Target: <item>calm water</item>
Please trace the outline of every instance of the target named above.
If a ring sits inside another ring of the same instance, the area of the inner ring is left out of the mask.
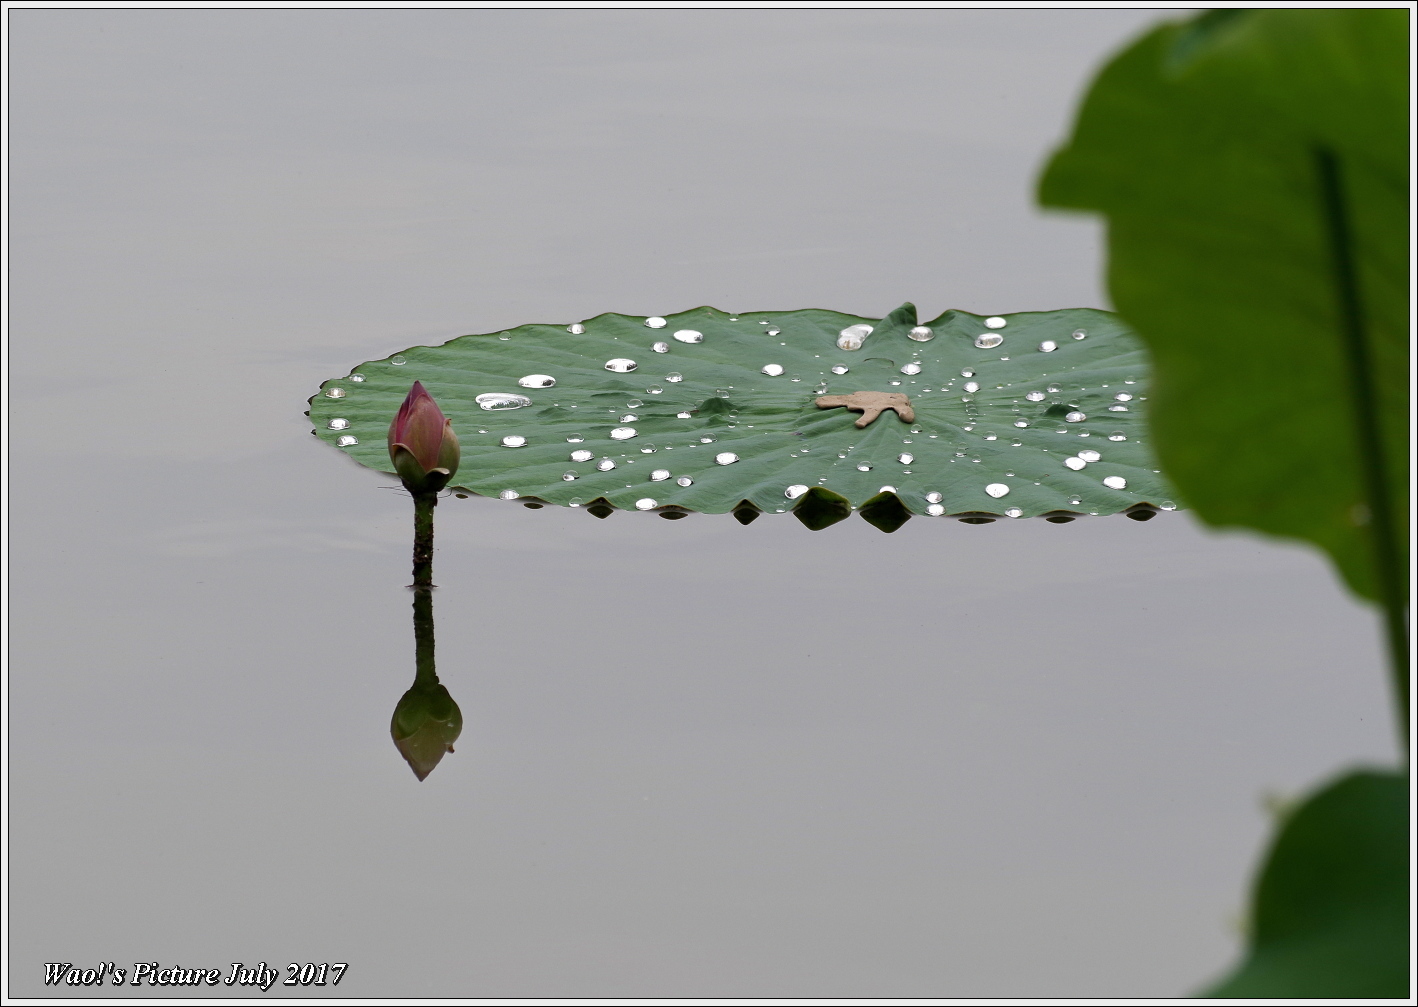
[[[1233,958],[1245,884],[1268,826],[1262,797],[1295,792],[1348,763],[1391,759],[1393,744],[1375,623],[1309,550],[1201,530],[1190,516],[977,526],[917,519],[890,537],[855,519],[814,535],[790,518],[664,520],[451,499],[438,509],[438,670],[466,720],[455,751],[421,784],[390,743],[389,715],[414,676],[409,499],[312,438],[301,410],[320,380],[405,346],[520,324],[713,305],[732,310],[820,306],[878,316],[911,298],[924,316],[1102,305],[1097,226],[1032,210],[1031,182],[1096,62],[1159,11],[692,12],[22,11],[12,11],[10,996],[44,995],[42,962],[230,968],[232,963],[349,962],[341,996],[1175,996],[1193,990]]]

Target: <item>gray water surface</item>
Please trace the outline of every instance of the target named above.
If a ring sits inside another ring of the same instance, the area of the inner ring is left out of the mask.
[[[573,321],[597,314],[824,307],[878,317],[909,298],[927,319],[952,306],[982,313],[1106,305],[1097,224],[1034,210],[1031,184],[1101,58],[1167,12],[1114,10],[736,11],[11,10],[10,996],[46,996],[42,962],[199,967],[348,961],[337,996],[1149,997],[1186,995],[1233,961],[1247,882],[1269,828],[1264,795],[1292,795],[1346,765],[1394,757],[1376,622],[1310,549],[1203,530],[1190,515],[969,525],[921,518],[886,536],[857,518],[812,534],[790,517],[660,519],[450,499],[438,508],[438,670],[466,719],[456,750],[421,784],[390,743],[389,716],[413,676],[408,497],[312,438],[302,410],[321,380],[404,347],[536,321]]]

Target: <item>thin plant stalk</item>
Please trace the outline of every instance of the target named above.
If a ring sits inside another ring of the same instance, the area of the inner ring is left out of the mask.
[[[415,589],[434,587],[431,579],[432,573],[434,528],[433,511],[437,504],[437,493],[416,493],[414,497],[414,506],[413,585]]]
[[[1365,315],[1355,266],[1350,215],[1344,191],[1342,167],[1334,151],[1322,146],[1314,150],[1339,311],[1339,317],[1355,414],[1357,449],[1367,496],[1369,536],[1374,550],[1375,573],[1384,614],[1385,631],[1391,662],[1394,694],[1405,748],[1410,734],[1409,715],[1410,669],[1403,589],[1404,577],[1389,490],[1390,479],[1385,461]]]

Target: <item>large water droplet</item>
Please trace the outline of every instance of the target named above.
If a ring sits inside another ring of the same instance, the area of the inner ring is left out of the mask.
[[[1173,511],[1177,508],[1177,504],[1170,500],[1163,500],[1159,505],[1160,509],[1167,511]]]
[[[846,365],[835,365],[831,368],[831,372],[837,375],[842,375],[848,373],[849,369]]]
[[[638,435],[634,427],[618,427],[611,430],[609,436],[614,440],[621,441],[633,438]]]
[[[665,318],[657,316],[652,316],[647,318],[644,325],[653,329],[657,329],[665,327],[667,323]]]
[[[1079,340],[1086,338],[1086,331],[1082,329],[1072,331],[1072,338]]]
[[[1108,410],[1112,412],[1128,412],[1129,409],[1126,405],[1116,404],[1108,407]]]
[[[652,350],[657,353],[668,353],[670,349],[669,343],[662,341],[658,341],[652,344]]]
[[[859,323],[845,328],[840,332],[836,345],[841,349],[851,351],[859,350],[867,336],[873,332],[873,326]]]
[[[907,334],[910,339],[923,342],[931,340],[935,335],[933,331],[930,327],[922,325],[918,325],[909,330]]]
[[[1039,348],[1040,352],[1053,352],[1058,348],[1057,343],[1051,340],[1047,340],[1040,343]]]
[[[716,463],[720,465],[729,465],[738,461],[740,457],[736,454],[731,452],[722,452],[715,456]]]
[[[344,418],[331,418],[327,424],[327,428],[333,430],[342,430],[347,429],[350,425],[349,419]]]
[[[945,514],[945,509],[943,505],[939,503],[932,503],[927,506],[926,511],[929,516],[938,517]]]
[[[354,373],[350,375],[349,380],[353,382],[360,383],[364,382],[366,379],[365,375],[358,373]]]
[[[809,487],[802,484],[795,484],[787,487],[784,494],[787,499],[795,500],[804,495],[808,492]]]
[[[974,344],[977,348],[984,349],[989,349],[997,347],[1002,344],[1003,338],[999,334],[993,333],[987,333],[981,335],[975,339]]]
[[[774,363],[770,363],[761,368],[762,373],[769,376],[781,376],[785,370],[782,365]]]
[[[671,372],[666,375],[665,380],[671,383],[680,383],[683,379],[683,375],[678,372]]]
[[[1124,441],[1127,439],[1125,434],[1120,431],[1115,431],[1109,435],[1108,439],[1111,441]]]
[[[563,481],[575,481],[578,477],[578,473],[569,469],[568,471],[564,472],[562,476]]]
[[[1011,491],[1008,485],[1000,483],[993,483],[985,486],[985,492],[990,496],[994,498],[1000,498],[1006,495]]]
[[[1065,459],[1064,464],[1070,469],[1076,471],[1082,470],[1087,464],[1082,458],[1074,456]]]
[[[1065,416],[1065,420],[1070,423],[1077,423],[1086,420],[1086,414],[1080,411],[1075,410],[1068,412]]]
[[[514,500],[520,498],[520,493],[513,489],[505,489],[499,492],[499,498],[503,500]]]
[[[586,327],[580,323],[574,323],[567,326],[567,330],[569,333],[578,335],[586,333]]]
[[[701,443],[708,444],[717,441],[717,435],[710,433],[699,438]]]
[[[973,377],[975,375],[975,371],[971,368],[966,367],[961,370],[960,375],[967,378]]]
[[[532,400],[527,396],[511,393],[486,393],[476,396],[475,401],[483,410],[492,411],[499,411],[516,409],[532,405]]]
[[[1046,396],[1044,392],[1038,391],[1037,390],[1026,393],[1025,398],[1030,401],[1034,402],[1043,401]]]
[[[584,449],[579,449],[572,452],[569,457],[571,461],[581,463],[587,462],[594,458],[594,452]]]
[[[1133,400],[1133,395],[1129,393],[1123,392],[1121,393],[1117,393],[1114,397],[1117,402],[1127,402]]]
[[[633,413],[627,413],[622,415],[618,418],[618,422],[623,423],[630,423],[638,421],[638,415]]]
[[[654,509],[658,505],[656,500],[652,498],[641,498],[635,502],[636,509],[640,511],[646,511]]]
[[[395,355],[389,358],[389,362],[393,365],[398,366],[402,366],[406,364],[407,360],[403,355]]]
[[[873,467],[871,463],[867,462],[860,462],[856,467],[858,471],[866,472],[871,471]]]
[[[599,460],[596,464],[596,470],[604,472],[614,470],[617,464],[610,458],[606,457]]]
[[[525,437],[520,435],[508,435],[501,438],[501,445],[510,448],[518,448],[526,445],[527,441]]]
[[[331,387],[325,391],[326,397],[333,399],[339,399],[345,397],[346,392],[343,388],[335,387]]]
[[[557,383],[555,377],[543,374],[531,374],[523,377],[518,380],[519,385],[526,388],[546,388],[554,386]]]
[[[979,391],[980,386],[977,382],[969,381],[964,384],[963,390],[968,393],[974,393]]]
[[[1006,517],[1015,518],[1021,518],[1024,512],[1021,508],[1015,507],[1011,507],[1005,510]]]
[[[666,469],[656,469],[651,472],[650,477],[651,481],[659,482],[668,480],[671,476],[671,472]]]
[[[685,411],[681,411],[676,414],[676,417],[680,419],[689,419],[692,417],[692,413]]]
[[[898,456],[898,462],[908,465],[914,463],[914,456],[910,453],[903,453]]]
[[[627,358],[614,358],[607,361],[604,366],[606,370],[618,373],[627,373],[635,370],[638,365],[635,361]]]
[[[997,329],[1005,327],[1007,323],[1005,318],[998,316],[993,316],[985,319],[984,323],[986,327],[993,329]]]
[[[1105,477],[1103,481],[1104,485],[1112,489],[1121,490],[1126,488],[1127,482],[1124,477],[1114,475]]]
[[[662,386],[657,385],[653,385],[646,388],[647,393],[653,395],[659,395],[663,393],[663,389]]]
[[[686,476],[681,476],[676,481],[677,485],[684,487],[690,487],[693,483],[693,478]]]
[[[767,331],[767,335],[771,336],[775,336],[781,334],[781,330],[775,327],[770,327]]]
[[[937,491],[931,491],[926,494],[925,498],[928,503],[940,503],[943,499],[943,495]]]
[[[353,435],[346,434],[337,438],[336,442],[339,447],[347,447],[355,445],[359,443],[358,438]]]
[[[643,443],[640,448],[641,454],[651,454],[656,452],[657,448],[653,443]]]
[[[566,437],[567,443],[581,443],[584,441],[584,437],[578,433],[572,433]]]
[[[922,365],[917,362],[911,362],[904,365],[900,368],[900,372],[907,375],[913,375],[920,374],[922,370]]]
[[[1089,449],[1087,450],[1082,450],[1078,452],[1078,457],[1084,461],[1089,463],[1098,462],[1101,458],[1100,452]]]
[[[673,333],[673,338],[678,341],[689,344],[695,344],[702,343],[704,337],[702,333],[696,330],[686,329],[684,330],[678,330]]]

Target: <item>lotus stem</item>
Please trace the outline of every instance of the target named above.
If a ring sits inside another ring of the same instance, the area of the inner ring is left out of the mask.
[[[437,493],[416,493],[414,497],[415,513],[414,522],[413,571],[413,587],[417,589],[434,587],[431,579],[432,573],[433,547],[434,530],[433,511],[437,504]]]
[[[1338,303],[1341,330],[1348,367],[1356,424],[1357,446],[1369,511],[1368,527],[1374,555],[1379,600],[1382,604],[1401,734],[1406,747],[1410,733],[1409,717],[1410,673],[1403,587],[1404,572],[1394,525],[1378,404],[1372,377],[1373,366],[1353,252],[1350,216],[1345,196],[1341,164],[1333,151],[1321,145],[1314,150]]]

